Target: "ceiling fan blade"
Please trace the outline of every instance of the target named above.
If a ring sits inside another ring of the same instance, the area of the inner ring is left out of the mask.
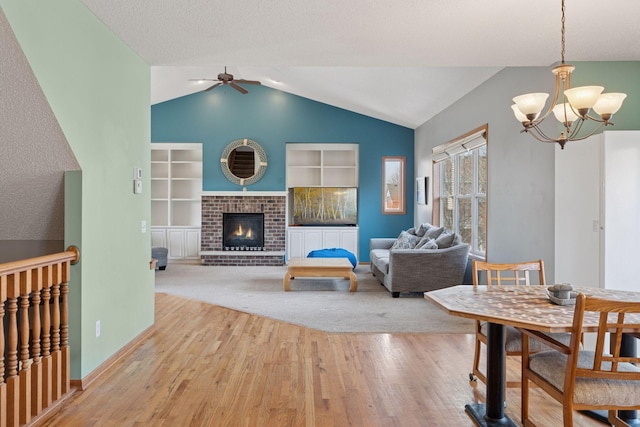
[[[204,91],[208,91],[212,89],[221,84],[223,83],[219,82],[205,89],[204,90]]]
[[[234,82],[230,82],[229,85],[243,94],[247,94],[248,92],[247,90],[238,85]]]
[[[261,82],[252,80],[237,79],[239,80],[233,80],[237,83],[250,84],[257,85],[261,85]]]

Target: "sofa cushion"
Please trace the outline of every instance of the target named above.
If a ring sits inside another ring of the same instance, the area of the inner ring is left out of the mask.
[[[432,225],[428,223],[423,223],[417,229],[415,234],[419,237],[423,237],[427,231],[428,230],[432,227]]]
[[[442,249],[451,247],[455,238],[456,234],[448,231],[441,233],[440,236],[435,240],[435,244],[436,242],[438,248]]]
[[[390,249],[413,249],[418,242],[419,238],[416,236],[411,234],[406,231],[402,231],[398,238],[394,243]]]
[[[389,260],[389,250],[385,249],[373,249],[370,253],[370,262],[374,265],[384,274],[388,274]]]
[[[444,227],[431,226],[425,233],[424,236],[426,236],[433,239],[437,239],[444,231]]]
[[[438,246],[435,240],[427,237],[425,235],[418,243],[415,247],[415,249],[436,249],[439,247]]]

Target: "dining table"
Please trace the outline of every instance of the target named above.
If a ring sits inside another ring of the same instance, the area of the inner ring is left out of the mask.
[[[569,333],[573,322],[574,305],[569,304],[563,305],[555,304],[549,299],[546,286],[500,285],[485,286],[459,285],[431,291],[424,293],[424,297],[446,312],[451,315],[487,322],[486,397],[485,403],[469,403],[465,405],[465,410],[478,426],[517,426],[504,412],[505,402],[505,362],[506,358],[504,346],[505,327],[509,326],[548,333]],[[640,292],[587,287],[575,287],[574,291],[588,295],[612,300],[633,301],[640,302]],[[596,313],[585,313],[583,332],[593,332],[597,330],[598,321]],[[627,416],[635,418],[635,411],[625,411]],[[640,322],[640,315],[634,315],[632,321]],[[640,330],[629,330],[628,334],[639,334]]]

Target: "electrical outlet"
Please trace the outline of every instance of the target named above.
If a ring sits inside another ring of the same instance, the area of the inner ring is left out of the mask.
[[[102,321],[98,320],[96,322],[96,327],[95,334],[96,332],[96,337],[100,337],[101,333],[101,322]]]

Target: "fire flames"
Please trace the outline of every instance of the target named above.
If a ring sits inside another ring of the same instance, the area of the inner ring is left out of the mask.
[[[238,227],[234,233],[233,234],[234,236],[243,237],[247,239],[253,239],[253,233],[251,228],[248,229],[246,233],[244,233],[242,226],[243,225],[238,225]]]

